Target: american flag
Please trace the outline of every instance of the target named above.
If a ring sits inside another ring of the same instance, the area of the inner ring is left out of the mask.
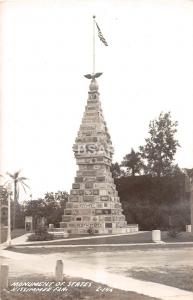
[[[108,46],[107,42],[102,33],[97,23],[98,22],[95,22],[98,30],[98,35],[99,39],[103,42],[105,46]]]

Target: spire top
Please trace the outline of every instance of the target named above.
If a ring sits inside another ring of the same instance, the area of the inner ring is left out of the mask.
[[[99,87],[97,82],[96,79],[97,78],[101,76],[103,74],[101,73],[96,73],[92,74],[87,74],[83,76],[87,78],[87,79],[91,79],[91,82],[89,86],[89,91],[92,92],[97,92]]]
[[[100,72],[100,73],[87,74],[83,76],[86,77],[88,79],[94,79],[100,77],[103,73]]]
[[[95,78],[92,78],[91,82],[89,86],[89,91],[92,92],[97,92],[99,87],[97,82]]]

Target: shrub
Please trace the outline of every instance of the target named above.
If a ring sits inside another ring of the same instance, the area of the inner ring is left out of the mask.
[[[89,227],[88,229],[88,233],[91,235],[94,235],[95,233],[95,231],[93,227]]]
[[[139,224],[140,230],[152,230],[152,228],[160,228],[161,230],[168,231],[169,226],[175,227],[177,231],[183,231],[186,224],[190,224],[190,193],[185,190],[185,179],[184,175],[172,176],[155,177],[143,175],[144,176],[133,176],[116,178],[115,181],[124,212],[127,222],[131,224]],[[173,222],[169,222],[171,218]]]
[[[178,238],[181,233],[176,229],[174,228],[170,228],[167,233],[168,236],[172,238]]]
[[[52,234],[50,234],[47,232],[47,228],[45,227],[38,227],[35,231],[35,233],[30,235],[28,238],[28,241],[43,241],[52,240],[54,238]]]

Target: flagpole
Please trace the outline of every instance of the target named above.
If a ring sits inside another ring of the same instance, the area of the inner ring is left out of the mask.
[[[93,15],[93,74],[95,74],[95,15]]]

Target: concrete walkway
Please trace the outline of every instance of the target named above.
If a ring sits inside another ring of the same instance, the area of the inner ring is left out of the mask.
[[[131,235],[142,234],[149,231],[140,231],[136,232],[123,234],[118,234],[97,236],[91,236],[72,238],[61,239],[57,239],[46,241],[32,241],[28,242],[27,240],[29,235],[30,237],[31,233],[27,233],[23,235],[16,238],[12,239],[11,244],[13,245],[26,244],[26,245],[30,243],[31,244],[42,244],[49,243],[47,244],[54,242],[61,242],[79,240],[85,240],[96,239],[100,238],[101,239],[105,238],[122,236]],[[3,246],[7,246],[7,245],[6,241],[5,243],[1,244]]]
[[[176,243],[168,242],[161,242],[163,241],[157,243],[153,242],[139,243],[123,243],[99,244],[84,244],[80,245],[80,244],[76,245],[70,244],[53,245],[49,245],[50,243],[80,240],[100,239],[111,237],[120,236],[130,235],[134,235],[146,232],[147,231],[138,231],[140,232],[136,232],[124,234],[111,235],[97,236],[90,236],[77,238],[59,239],[52,240],[46,241],[38,241],[28,242],[28,236],[32,234],[31,233],[27,233],[23,235],[16,238],[12,239],[11,244],[13,247],[18,248],[40,248],[44,247],[49,248],[67,248],[71,247],[76,248],[80,247],[84,248],[91,247],[123,247],[144,246],[148,246],[146,245],[153,246],[151,245],[156,246],[165,245],[163,246],[172,245],[193,245],[193,242],[174,242]],[[4,249],[8,246],[6,242],[0,245],[0,249]]]
[[[7,261],[10,266],[11,274],[16,277],[20,275],[40,274],[45,275],[53,275],[55,267],[56,260],[62,259],[64,263],[64,273],[69,276],[74,277],[81,277],[85,279],[89,279],[102,284],[105,284],[113,288],[121,289],[127,291],[131,291],[157,298],[164,300],[193,300],[193,293],[161,284],[139,280],[124,276],[123,274],[117,274],[107,271],[103,266],[99,260],[94,266],[90,264],[75,261],[66,257],[61,253],[57,253],[44,255],[40,254],[41,255],[24,254],[3,250],[1,252],[1,256],[3,256],[3,261]],[[27,240],[29,233],[12,240],[12,245],[16,248],[24,247],[27,248],[43,248],[41,247],[49,248],[90,247],[122,247],[152,245],[157,245],[154,243],[148,243],[116,244],[106,244],[92,245],[88,244],[84,245],[47,245],[54,240],[46,242],[30,242],[31,246],[29,246]],[[65,241],[85,239],[99,238],[99,236],[95,236],[93,237],[85,237],[68,239]],[[180,241],[177,245],[181,244],[185,245],[189,244],[193,246],[193,242],[180,243]],[[0,248],[4,249],[8,246],[5,242]],[[174,243],[168,243],[164,245],[174,245]],[[109,237],[109,235],[100,237],[101,238]],[[43,245],[36,245],[37,243],[41,243]],[[63,241],[64,239],[54,241]],[[23,246],[19,245],[23,244]]]
[[[35,245],[13,245],[14,248],[50,248],[48,249],[55,248],[80,248],[80,247],[84,248],[84,247],[86,248],[91,247],[89,248],[96,247],[121,247],[146,246],[164,246],[166,247],[170,245],[192,245],[193,247],[193,242],[188,242],[184,243],[180,242],[172,243],[155,243],[151,242],[153,243],[139,243],[119,244],[89,244],[75,245],[69,244],[65,245],[49,245],[45,244],[39,245],[33,244]],[[7,246],[6,244],[6,246],[5,249]]]
[[[9,262],[12,276],[27,275],[33,274],[53,275],[55,267],[56,260],[62,259],[64,263],[64,273],[69,276],[74,277],[81,277],[85,279],[89,279],[102,284],[105,284],[111,287],[127,291],[131,291],[146,295],[152,297],[158,298],[164,300],[193,300],[193,293],[187,291],[172,287],[161,284],[134,279],[126,276],[112,273],[106,271],[100,263],[100,260],[95,266],[85,263],[81,263],[76,261],[70,260],[61,253],[45,255],[37,255],[16,253],[10,251],[2,250],[1,255],[4,257],[5,261]]]

